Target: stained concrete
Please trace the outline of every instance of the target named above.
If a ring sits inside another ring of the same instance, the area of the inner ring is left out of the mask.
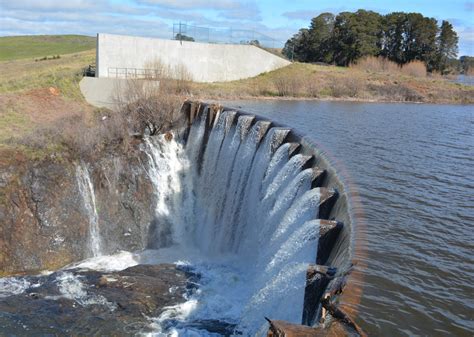
[[[116,69],[120,67],[122,72],[126,72],[124,68],[129,68],[127,76],[134,76],[136,69],[149,69],[153,68],[152,64],[158,60],[167,67],[185,69],[193,81],[200,82],[213,82],[237,80],[251,77],[289,65],[290,62],[255,46],[249,45],[227,44],[214,44],[140,37],[106,34],[98,34],[97,41],[97,74],[98,78],[111,77],[124,77],[123,73],[117,75]]]
[[[119,106],[119,104],[129,102],[131,99],[129,90],[130,86],[135,86],[133,79],[110,78],[84,77],[79,83],[81,92],[88,103],[94,106],[102,108],[105,107],[113,110]],[[158,88],[160,82],[156,81],[140,80],[141,85],[146,85],[147,89]]]

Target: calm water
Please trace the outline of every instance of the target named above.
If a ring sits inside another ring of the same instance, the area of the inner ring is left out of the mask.
[[[366,274],[358,321],[370,336],[473,336],[474,327],[474,106],[398,104],[375,104],[292,101],[237,101],[224,104],[263,115],[296,128],[323,146],[348,174],[360,196],[363,209],[365,215],[368,252]]]
[[[458,75],[456,79],[454,81],[461,84],[474,86],[474,76],[470,75]]]

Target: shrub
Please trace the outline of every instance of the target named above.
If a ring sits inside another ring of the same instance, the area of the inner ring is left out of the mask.
[[[160,86],[166,87],[166,91],[175,93],[180,94],[186,94],[190,92],[191,84],[193,79],[191,74],[188,70],[185,65],[181,63],[175,66],[170,66],[165,64],[159,59],[155,59],[154,61],[150,62],[145,65],[146,69],[144,76],[145,79],[150,80],[155,80],[160,82]]]
[[[392,84],[376,85],[372,84],[368,86],[368,87],[371,92],[377,96],[382,97],[388,100],[398,101],[417,102],[423,101],[425,98],[413,89],[405,85],[401,84]]]
[[[319,97],[321,88],[320,84],[315,76],[311,76],[306,79],[304,83],[305,93],[306,91],[307,96],[312,97]]]
[[[348,78],[342,78],[334,77],[329,83],[330,95],[334,97],[357,97],[362,90],[364,86],[363,80],[357,76],[353,76]]]
[[[385,73],[398,73],[400,69],[397,63],[393,62],[386,58],[380,57],[371,56],[367,56],[357,60],[355,64],[351,64],[351,67],[357,69],[365,71]]]
[[[37,128],[31,133],[19,139],[14,139],[15,143],[22,145],[34,150],[47,151],[52,148],[58,149],[59,148],[66,149],[68,153],[78,158],[87,158],[92,157],[95,153],[112,144],[118,144],[128,146],[128,131],[122,116],[116,113],[110,113],[106,116],[97,116],[96,120],[92,120],[88,121],[83,113],[76,113],[71,115],[57,120],[50,125]]]
[[[186,74],[185,68],[179,70],[181,75],[181,80],[170,79],[169,70],[156,61],[156,75],[161,76],[158,83],[153,81],[140,79],[132,79],[127,81],[124,88],[119,88],[116,91],[116,100],[118,103],[118,112],[127,121],[128,129],[133,133],[148,134],[153,135],[171,127],[177,120],[179,116],[178,113],[185,98],[183,94],[188,92],[187,83],[189,86],[189,81],[185,78]]]
[[[272,81],[275,88],[278,96],[299,96],[300,92],[303,85],[303,78],[298,75],[289,76],[284,74],[279,74],[274,77]]]
[[[415,60],[405,64],[401,67],[401,71],[403,74],[415,77],[426,77],[427,73],[426,66],[423,61]]]

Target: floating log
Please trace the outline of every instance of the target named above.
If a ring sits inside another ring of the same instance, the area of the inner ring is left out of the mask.
[[[265,317],[265,318],[269,323],[270,325],[267,337],[314,337],[325,336],[324,331],[320,328],[315,328],[307,326],[296,324],[290,323],[285,321],[277,320],[271,320]]]
[[[331,297],[327,296],[329,297],[322,298],[321,303],[324,309],[328,311],[331,316],[347,326],[353,329],[359,336],[364,337],[368,336],[365,333],[351,317],[341,309],[336,306],[336,304],[331,301]]]

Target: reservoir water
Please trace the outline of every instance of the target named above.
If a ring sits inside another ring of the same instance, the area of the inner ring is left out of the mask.
[[[474,106],[452,105],[391,104],[343,102],[276,101],[247,101],[223,102],[227,106],[238,107],[245,111],[258,114],[293,127],[320,145],[336,163],[338,169],[351,184],[351,193],[360,197],[360,204],[354,207],[354,213],[365,226],[359,228],[359,235],[367,249],[367,255],[357,257],[365,266],[361,302],[358,308],[357,321],[370,336],[471,336],[474,329],[474,115]]]

